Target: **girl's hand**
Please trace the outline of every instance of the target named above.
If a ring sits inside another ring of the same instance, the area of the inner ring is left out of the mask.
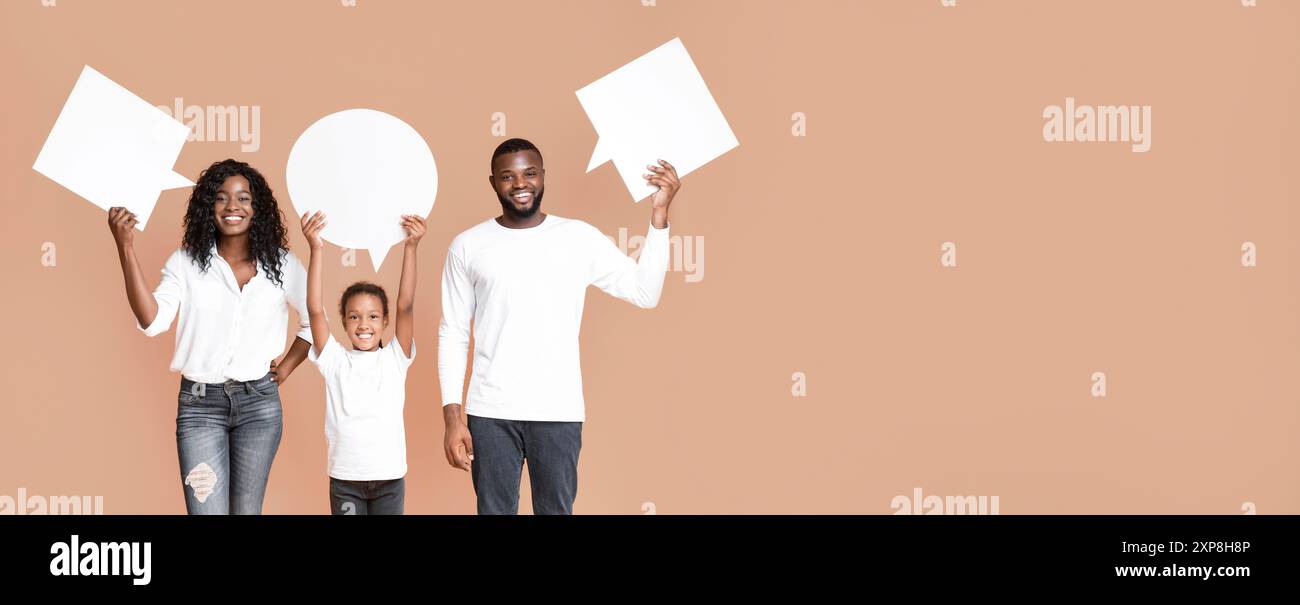
[[[302,230],[309,243],[310,249],[314,251],[318,251],[322,248],[323,244],[321,237],[321,232],[327,223],[324,214],[320,211],[310,214],[304,214],[301,220]]]
[[[426,231],[426,226],[425,219],[415,215],[403,215],[401,223],[408,235],[405,241],[406,245],[414,247],[418,245],[419,241],[424,235]]]

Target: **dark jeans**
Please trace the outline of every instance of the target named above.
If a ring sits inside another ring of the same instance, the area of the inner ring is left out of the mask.
[[[330,494],[331,510],[333,515],[404,515],[404,506],[405,483],[404,478],[392,480],[343,480],[330,477]]]
[[[512,421],[468,415],[467,423],[473,443],[474,458],[471,464],[472,479],[477,498],[477,512],[481,515],[517,515],[522,467],[526,459],[528,465],[534,513],[540,515],[571,515],[577,489],[577,465],[581,444],[582,422]]]
[[[187,513],[194,515],[260,514],[269,474],[282,434],[282,411],[277,384],[269,373],[261,379],[246,382],[198,383],[182,378],[176,423],[177,447]]]

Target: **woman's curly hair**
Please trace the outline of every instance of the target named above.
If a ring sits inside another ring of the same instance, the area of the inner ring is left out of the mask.
[[[281,252],[288,249],[288,240],[283,215],[266,180],[261,173],[247,163],[229,159],[214,163],[201,173],[198,181],[191,194],[183,221],[184,231],[182,247],[204,272],[210,267],[212,248],[216,241],[217,230],[214,206],[218,191],[226,179],[233,176],[242,176],[248,181],[253,200],[253,217],[248,231],[251,253],[266,276],[276,285],[283,285],[281,266]]]

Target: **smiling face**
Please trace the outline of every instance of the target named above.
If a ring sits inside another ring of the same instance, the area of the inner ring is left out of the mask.
[[[220,234],[227,237],[246,234],[251,226],[254,215],[253,196],[248,180],[244,176],[234,175],[225,179],[218,190],[213,207],[215,220]]]
[[[379,297],[373,294],[363,292],[354,294],[345,302],[343,321],[346,332],[355,350],[370,351],[377,348],[388,322],[385,306]]]
[[[544,191],[544,173],[541,156],[536,152],[529,149],[497,156],[492,163],[492,173],[490,180],[505,213],[517,219],[524,219],[533,216],[539,210]]]

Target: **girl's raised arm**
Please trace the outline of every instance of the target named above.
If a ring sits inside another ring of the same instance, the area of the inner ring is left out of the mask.
[[[322,301],[321,289],[322,273],[322,252],[323,244],[320,234],[326,224],[326,219],[322,212],[318,211],[312,214],[304,214],[301,220],[302,230],[309,243],[310,249],[306,301],[312,335],[314,353],[319,357],[329,337],[329,331]]]
[[[414,303],[417,279],[417,247],[426,230],[425,220],[417,215],[404,215],[402,219],[402,224],[408,234],[404,245],[402,269],[397,298],[395,336],[407,358],[411,356],[414,327]]]

